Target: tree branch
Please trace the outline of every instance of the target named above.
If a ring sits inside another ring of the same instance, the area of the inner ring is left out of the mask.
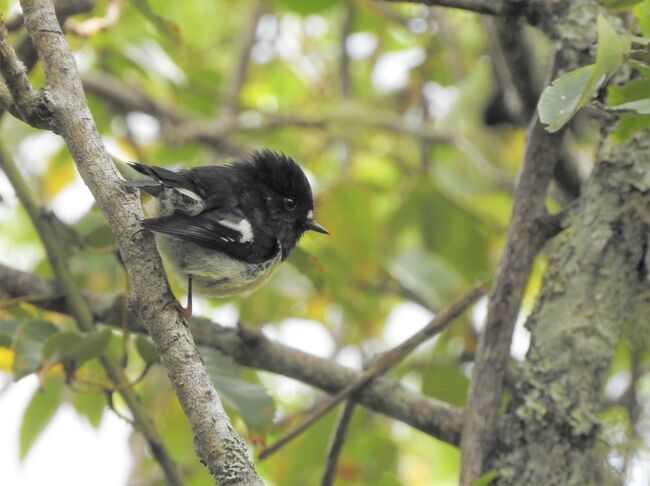
[[[338,419],[328,452],[326,466],[321,481],[321,486],[331,486],[334,484],[338,460],[343,447],[349,426],[356,404],[355,400],[348,400],[345,404]]]
[[[622,483],[622,477],[614,477],[606,457],[612,452],[602,419],[604,386],[624,328],[629,325],[635,340],[645,351],[647,347],[648,302],[642,297],[648,290],[647,260],[650,229],[650,180],[646,177],[650,163],[650,131],[645,130],[619,145],[605,140],[599,151],[598,161],[579,201],[571,231],[555,247],[549,258],[539,298],[525,325],[531,331],[531,345],[524,362],[520,364],[508,409],[498,429],[498,447],[493,450],[486,468],[500,471],[499,484],[510,486]]]
[[[240,94],[245,82],[250,62],[251,53],[256,41],[257,28],[260,20],[266,9],[263,1],[259,1],[253,8],[249,20],[248,25],[242,35],[243,39],[237,60],[236,67],[232,72],[232,76],[228,84],[224,111],[222,112],[222,116],[234,118],[240,110]]]
[[[235,484],[248,485],[262,484],[248,458],[246,445],[232,427],[212,382],[183,320],[167,303],[173,299],[152,235],[139,231],[138,218],[142,217],[141,206],[136,194],[129,194],[121,188],[116,170],[104,147],[85,100],[75,61],[68,48],[51,3],[45,0],[21,0],[27,30],[45,66],[46,79],[52,102],[57,127],[64,138],[82,176],[103,211],[114,234],[134,290],[129,302],[156,345],[175,392],[192,428],[197,452],[219,484],[226,486]]]
[[[549,233],[544,227],[546,194],[562,145],[561,132],[549,135],[535,116],[532,123],[518,185],[515,194],[513,211],[506,244],[488,306],[486,325],[480,340],[470,388],[461,443],[461,486],[469,486],[484,472],[485,458],[495,443],[504,380],[514,325],[533,260]],[[596,18],[603,8],[594,0],[564,1],[554,2],[541,2],[554,10],[539,20],[542,28],[559,46],[551,73],[573,69],[591,62],[590,48],[596,38]],[[529,6],[535,7],[538,2],[532,1]]]
[[[64,24],[67,18],[78,13],[91,11],[94,6],[95,0],[54,0],[54,5],[60,24]],[[7,20],[6,24],[8,31],[13,32],[23,27],[24,21],[22,11],[11,18]]]
[[[410,3],[423,4],[429,6],[436,6],[447,7],[470,11],[488,15],[505,15],[508,1],[504,0],[380,0],[380,1],[404,3]]]
[[[508,17],[502,18],[488,18],[484,19],[490,45],[490,52],[493,63],[498,88],[503,94],[505,108],[522,128],[529,123],[536,111],[541,88],[534,78],[532,61],[534,52],[529,44],[522,19],[515,19]],[[561,193],[562,201],[570,201],[578,197],[584,180],[580,173],[578,165],[569,151],[565,143],[554,171],[554,180]]]
[[[93,332],[95,325],[93,314],[68,270],[66,253],[49,213],[40,203],[23,178],[11,157],[7,153],[0,142],[0,166],[9,180],[30,217],[46,250],[49,262],[64,292],[67,305],[75,319],[80,330],[84,332]],[[134,427],[143,434],[154,458],[160,465],[168,485],[182,485],[183,481],[178,470],[160,437],[148,414],[144,409],[139,398],[131,388],[122,386],[128,383],[128,379],[117,359],[109,353],[103,353],[99,358],[108,376],[119,391],[132,414]]]
[[[240,365],[267,371],[289,377],[333,394],[345,387],[348,383],[358,380],[362,373],[336,363],[272,341],[260,333],[243,335],[239,330],[225,327],[207,319],[195,317],[191,321],[190,329],[197,344],[215,349],[232,358]],[[459,442],[462,412],[446,404],[410,391],[394,380],[380,377],[374,380],[355,395],[355,400],[370,409],[405,423],[425,433],[452,444]],[[0,293],[13,300],[38,296],[33,303],[44,309],[62,313],[69,313],[63,294],[53,281],[0,264]],[[92,309],[96,320],[117,327],[123,327],[124,296],[119,296],[109,303],[101,295],[85,292],[84,296]],[[130,331],[139,332],[145,331],[138,323],[137,317],[130,310],[126,318]]]
[[[362,372],[358,379],[348,384],[314,410],[311,415],[295,428],[259,454],[259,458],[263,459],[271,455],[300,434],[337,405],[347,399],[360,390],[377,377],[382,375],[395,366],[422,343],[442,331],[468,307],[475,302],[484,292],[484,288],[481,284],[474,287],[454,302],[446,309],[438,315],[422,329],[400,344],[378,356],[367,369]]]
[[[534,259],[546,238],[547,232],[540,227],[540,222],[546,214],[545,199],[562,143],[562,133],[549,134],[544,128],[536,115],[532,122],[518,186],[515,190],[513,211],[506,244],[489,301],[485,327],[479,343],[469,394],[461,443],[462,456],[461,485],[469,486],[483,473],[483,462],[495,439],[506,368],[510,355],[510,348],[514,326],[523,294]]]
[[[49,100],[44,91],[38,92],[34,91],[28,78],[25,66],[18,58],[14,50],[9,43],[7,31],[4,23],[0,22],[0,71],[13,100],[13,110],[9,110],[12,114],[16,115],[27,123],[36,127],[55,131]],[[3,99],[6,109],[12,108],[12,104],[7,104],[8,100]]]
[[[549,6],[547,0],[377,0],[392,3],[411,3],[452,8],[474,12],[481,14],[496,16],[514,17],[524,17],[532,25],[536,25],[544,21],[549,18]]]

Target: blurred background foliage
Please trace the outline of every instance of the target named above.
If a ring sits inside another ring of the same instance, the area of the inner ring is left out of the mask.
[[[223,323],[263,326],[268,336],[357,368],[373,354],[400,342],[476,281],[491,281],[503,243],[511,209],[511,191],[524,146],[525,128],[503,109],[503,89],[495,79],[487,24],[477,15],[455,10],[361,0],[312,0],[159,2],[151,0],[123,0],[118,22],[88,37],[67,35],[84,77],[90,107],[107,146],[114,156],[177,169],[225,162],[257,147],[267,147],[295,157],[308,173],[315,190],[317,219],[332,232],[330,237],[308,236],[271,282],[251,295],[227,300],[199,300],[197,312]],[[115,331],[80,337],[70,317],[44,312],[27,302],[8,302],[0,306],[0,367],[15,378],[38,372],[44,392],[36,392],[25,413],[20,440],[20,455],[24,456],[61,403],[69,403],[96,428],[107,409],[107,380],[95,357],[106,349],[125,359],[127,372],[134,381],[146,370],[136,388],[191,485],[210,484],[209,476],[194,454],[191,432],[150,345],[141,338]],[[108,228],[81,180],[61,139],[5,117],[0,134],[40,197],[72,231],[66,230],[71,268],[80,287],[112,297],[129,289]],[[342,485],[455,485],[459,471],[457,449],[359,407],[354,416],[337,475]],[[206,348],[202,353],[237,427],[252,443],[272,442],[322,398],[319,393],[281,377],[244,369]],[[418,392],[462,407],[478,330],[485,302],[392,372]],[[269,484],[317,484],[335,418],[332,413],[294,442],[256,467]],[[0,259],[8,265],[52,277],[39,239],[8,183],[0,173]],[[131,476],[140,484],[157,484],[161,475],[136,432],[131,443],[136,462]],[[534,54],[532,78],[541,84],[552,46],[533,29],[524,32]],[[588,172],[595,138],[588,125],[572,134],[570,147],[583,172]],[[539,259],[525,302],[529,308],[545,262]],[[97,1],[93,13],[72,19],[77,23],[102,14],[116,2]],[[69,350],[80,339],[93,339],[82,357]],[[5,20],[15,15],[17,2],[0,1]],[[615,372],[626,368],[626,346],[622,345]],[[123,415],[129,413],[116,395],[112,408]],[[37,86],[44,81],[40,64],[31,75]],[[515,355],[526,350],[525,337],[517,336]],[[567,199],[556,188],[555,208]],[[184,283],[175,284],[176,295],[184,295]],[[616,427],[627,420],[611,413]],[[14,41],[25,35],[21,29],[11,34]]]

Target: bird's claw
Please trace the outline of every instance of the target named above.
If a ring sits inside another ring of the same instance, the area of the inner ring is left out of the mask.
[[[165,307],[172,305],[176,309],[179,314],[185,321],[189,321],[192,315],[192,306],[183,307],[179,300],[175,299],[166,304]]]

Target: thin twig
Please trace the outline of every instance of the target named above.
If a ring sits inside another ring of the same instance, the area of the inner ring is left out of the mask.
[[[422,4],[430,6],[439,6],[460,9],[490,15],[504,15],[506,12],[506,0],[379,0],[382,1],[396,3],[413,3]]]
[[[78,22],[71,18],[67,19],[63,25],[65,32],[73,34],[82,37],[89,37],[117,25],[121,15],[122,5],[122,0],[109,0],[104,16],[100,17],[94,17]]]
[[[343,100],[350,99],[352,92],[352,83],[350,69],[350,59],[347,47],[347,42],[353,27],[356,9],[356,5],[350,0],[348,0],[345,6],[345,12],[341,27],[339,62],[339,73],[341,96]],[[351,144],[341,139],[341,155],[343,170],[347,175],[350,169],[350,162],[352,158],[351,151]]]
[[[298,426],[259,454],[259,459],[263,459],[271,455],[303,432],[325,414],[342,401],[347,399],[375,378],[385,373],[397,364],[422,343],[443,330],[468,307],[484,294],[484,284],[479,284],[473,288],[453,303],[444,311],[437,315],[429,324],[399,345],[383,353],[376,358],[366,371],[361,373],[359,378],[342,389],[316,410]]]
[[[14,50],[9,43],[7,31],[4,24],[0,21],[0,69],[9,89],[16,103],[21,107],[26,103],[31,103],[35,95],[30,82],[28,78],[26,69],[23,63],[18,59]]]
[[[209,119],[202,119],[160,104],[143,92],[104,72],[84,73],[83,80],[85,90],[111,103],[122,112],[140,111],[159,118],[171,127],[162,134],[172,143],[196,141],[212,146],[220,147],[225,143],[233,131],[246,132],[265,132],[269,130],[291,126],[318,129],[325,129],[331,125],[355,125],[402,134],[435,144],[444,144],[453,143],[453,137],[429,123],[411,124],[398,115],[382,110],[377,110],[353,106],[344,106],[327,114],[316,117],[310,117],[297,114],[259,113],[261,119],[260,123],[249,125],[238,119],[233,123],[226,122],[220,117]]]
[[[349,426],[356,404],[355,400],[348,400],[341,411],[328,453],[326,465],[323,476],[321,480],[321,486],[332,486],[334,483],[337,467],[339,457],[343,447]]]
[[[352,93],[352,85],[350,69],[350,59],[347,47],[347,42],[348,38],[352,32],[355,17],[356,7],[353,1],[350,0],[346,3],[344,16],[341,27],[340,47],[339,60],[339,73],[341,92],[342,98],[349,98]]]
[[[45,300],[49,300],[53,297],[51,295],[43,294],[33,294],[12,298],[4,299],[0,299],[0,309],[4,309],[9,308],[22,303],[35,303],[39,301]]]
[[[250,63],[251,53],[256,41],[256,33],[259,22],[266,10],[266,6],[264,1],[259,1],[252,10],[248,24],[241,36],[243,39],[237,60],[236,68],[233,70],[226,94],[224,113],[232,117],[240,111],[240,94],[245,82]]]

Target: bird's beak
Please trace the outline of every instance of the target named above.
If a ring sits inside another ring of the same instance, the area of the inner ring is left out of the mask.
[[[311,219],[307,219],[305,225],[306,228],[313,231],[329,235],[329,232],[322,226],[313,220]]]

